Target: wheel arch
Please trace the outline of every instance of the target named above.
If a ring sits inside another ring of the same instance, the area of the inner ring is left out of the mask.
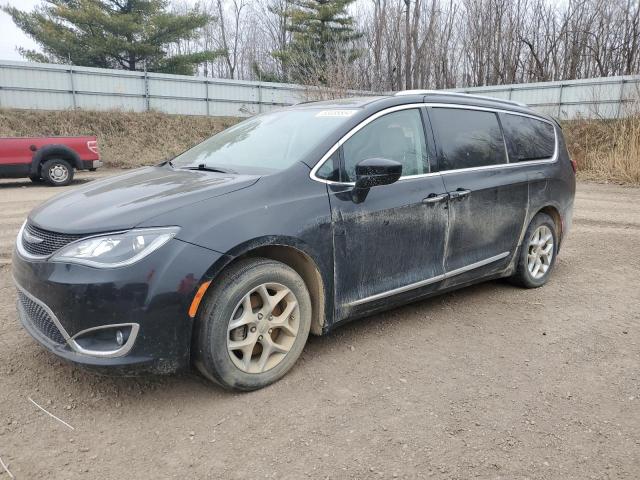
[[[300,275],[309,291],[312,307],[311,333],[315,335],[321,335],[327,330],[326,313],[328,309],[327,280],[320,267],[318,262],[301,241],[288,238],[272,238],[268,237],[247,242],[232,249],[212,266],[204,277],[215,283],[215,279],[226,269],[240,260],[253,257],[267,258],[281,262],[293,269]]]
[[[535,214],[531,217],[530,222],[537,214],[542,213],[546,214],[552,218],[556,227],[558,239],[558,250],[562,242],[564,225],[558,208],[554,205],[549,204],[537,210]]]
[[[65,145],[59,144],[50,144],[39,149],[33,154],[31,165],[31,174],[36,175],[40,173],[41,164],[52,158],[58,158],[66,160],[71,163],[72,168],[80,169],[82,166],[80,157],[77,152]]]

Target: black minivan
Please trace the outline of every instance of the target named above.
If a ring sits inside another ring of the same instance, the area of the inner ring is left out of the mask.
[[[282,377],[297,360],[310,333],[320,335],[349,320],[488,279],[507,277],[525,288],[545,285],[571,223],[575,188],[575,167],[568,155],[560,127],[554,120],[513,102],[453,93],[410,91],[387,96],[307,103],[250,118],[220,133],[167,162],[88,184],[58,196],[32,211],[19,233],[13,263],[20,321],[33,337],[60,357],[92,367],[128,374],[143,371],[172,372],[195,364],[204,375],[223,386],[246,391],[262,387]]]

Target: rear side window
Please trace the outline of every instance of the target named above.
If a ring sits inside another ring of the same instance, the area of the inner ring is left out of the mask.
[[[546,159],[553,157],[555,150],[555,138],[554,127],[550,123],[519,115],[505,114],[502,118],[503,127],[507,140],[510,145],[510,158],[512,162]]]
[[[438,133],[442,155],[440,161],[440,170],[447,170],[468,168],[507,163],[505,144],[496,113],[490,112],[464,109],[442,108],[433,108],[430,113],[433,122]]]

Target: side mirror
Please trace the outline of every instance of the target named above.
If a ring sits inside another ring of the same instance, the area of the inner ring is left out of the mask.
[[[355,166],[356,180],[355,189],[367,189],[376,186],[392,184],[400,178],[402,173],[402,164],[393,160],[381,158],[372,158],[361,161]]]

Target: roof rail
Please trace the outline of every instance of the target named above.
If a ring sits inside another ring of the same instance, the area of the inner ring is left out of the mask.
[[[488,100],[506,104],[514,105],[522,107],[528,107],[525,103],[504,99],[461,92],[434,90],[422,90],[418,89],[416,90],[405,90],[394,93],[394,96],[417,95],[443,95],[454,96],[471,97],[484,100]]]

